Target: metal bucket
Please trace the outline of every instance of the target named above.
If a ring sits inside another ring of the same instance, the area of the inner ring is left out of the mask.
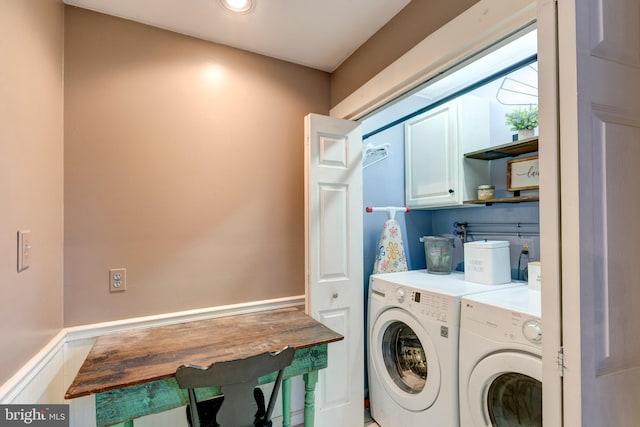
[[[450,274],[452,270],[454,239],[453,237],[439,236],[424,236],[419,239],[424,243],[427,268],[427,273],[438,274]]]

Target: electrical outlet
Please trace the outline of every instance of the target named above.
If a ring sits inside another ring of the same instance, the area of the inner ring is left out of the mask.
[[[534,239],[530,238],[521,238],[520,240],[521,246],[521,250],[528,250],[529,259],[532,260],[537,259],[536,254],[536,249],[534,245]]]
[[[119,268],[117,269],[109,269],[109,286],[110,292],[121,292],[126,291],[126,268]]]

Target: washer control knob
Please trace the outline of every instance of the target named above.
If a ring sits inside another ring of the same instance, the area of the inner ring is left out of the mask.
[[[533,320],[527,320],[523,325],[523,333],[526,339],[535,344],[542,342],[542,328],[541,324],[537,321]]]
[[[397,291],[397,299],[399,303],[400,303],[404,302],[405,298],[405,290],[401,288],[400,287]]]

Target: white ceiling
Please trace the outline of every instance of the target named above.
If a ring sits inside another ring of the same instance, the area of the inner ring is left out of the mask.
[[[334,71],[340,64],[405,6],[411,0],[255,0],[255,6],[249,13],[235,14],[222,7],[219,0],[64,0],[65,3],[161,28],[326,71]]]

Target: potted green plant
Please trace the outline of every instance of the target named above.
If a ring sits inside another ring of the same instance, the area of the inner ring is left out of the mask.
[[[509,126],[512,131],[518,131],[518,140],[529,138],[534,136],[534,130],[538,125],[538,106],[531,106],[527,108],[517,108],[505,114],[505,123]]]

